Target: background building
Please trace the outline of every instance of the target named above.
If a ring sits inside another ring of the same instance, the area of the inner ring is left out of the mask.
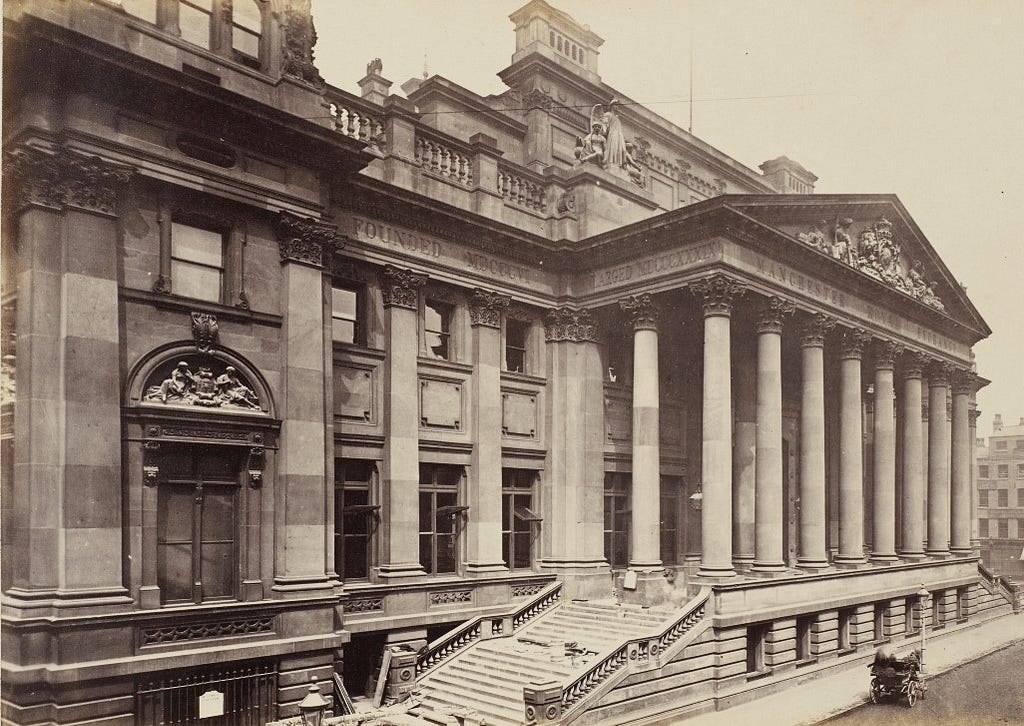
[[[971,541],[972,345],[991,332],[903,205],[891,194],[813,195],[815,175],[783,156],[751,170],[601,82],[599,35],[541,0],[512,13],[516,43],[502,95],[482,97],[444,78],[411,79],[397,96],[374,58],[356,96],[324,84],[315,66],[309,0],[26,2],[4,6],[4,88],[3,717],[16,724],[195,722],[202,694],[221,693],[227,718],[250,724],[292,714],[314,678],[361,695],[387,652],[381,681],[394,698],[418,684],[436,711],[471,704],[489,724],[574,718],[613,719],[707,707],[863,657],[880,642],[962,627],[1019,607],[1013,587],[980,571]],[[552,658],[508,651],[525,630],[549,643],[577,640],[584,652]]]
[[[1024,576],[1024,418],[1015,426],[1004,426],[1001,414],[994,414],[992,434],[987,441],[981,440],[977,449],[978,525],[982,560],[989,568],[998,573],[1017,578]]]

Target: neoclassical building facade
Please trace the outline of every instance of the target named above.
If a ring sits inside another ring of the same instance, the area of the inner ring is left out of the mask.
[[[414,709],[424,719],[457,712],[470,723],[619,722],[722,706],[867,657],[880,642],[907,643],[927,627],[937,635],[1020,609],[1013,585],[978,568],[972,459],[978,387],[970,348],[991,331],[898,198],[888,194],[814,195],[815,175],[784,156],[750,169],[604,84],[598,73],[600,36],[542,0],[514,12],[515,48],[502,95],[480,96],[442,77],[409,80],[396,95],[375,58],[355,95],[326,84],[312,60],[315,34],[308,0],[28,1],[4,6],[3,392],[0,435],[3,482],[2,716],[15,724],[261,723],[292,716],[313,683],[341,714],[346,693],[371,709],[419,690]],[[511,671],[501,649],[578,640],[579,652],[540,656],[514,680],[473,675]]]

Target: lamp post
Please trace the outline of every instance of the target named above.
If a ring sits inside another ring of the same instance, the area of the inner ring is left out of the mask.
[[[322,725],[328,703],[321,695],[315,677],[309,687],[309,691],[302,701],[298,705],[303,726],[320,726]]]
[[[924,669],[924,661],[926,633],[925,612],[925,606],[929,593],[922,583],[921,588],[917,594],[920,599],[920,668],[922,672]]]

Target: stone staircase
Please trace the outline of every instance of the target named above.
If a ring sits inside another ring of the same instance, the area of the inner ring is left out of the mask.
[[[532,682],[573,683],[600,661],[632,639],[646,638],[666,630],[678,619],[682,611],[666,607],[645,609],[608,602],[571,602],[554,607],[508,637],[495,637],[478,641],[427,674],[418,683],[419,698],[426,708],[438,713],[452,713],[465,709],[473,710],[490,726],[515,726],[525,723],[523,689]]]

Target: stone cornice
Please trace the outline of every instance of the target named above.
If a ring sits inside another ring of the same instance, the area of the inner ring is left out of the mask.
[[[472,326],[483,326],[495,328],[501,328],[501,314],[509,305],[512,299],[508,296],[484,290],[476,287],[469,302],[470,321]]]
[[[705,317],[716,316],[731,316],[733,300],[746,292],[745,286],[735,279],[722,274],[715,274],[708,277],[699,279],[689,283],[689,287],[701,300]]]
[[[778,334],[782,333],[784,317],[791,315],[796,310],[793,302],[783,298],[773,296],[766,299],[759,310],[759,315],[755,327],[757,333],[769,333]]]
[[[574,309],[562,306],[548,311],[545,321],[545,341],[550,342],[597,342],[597,327],[589,311],[582,309]]]
[[[111,215],[115,214],[119,192],[131,179],[135,171],[134,167],[113,163],[96,156],[88,156],[61,145],[53,153],[35,146],[21,145],[4,153],[4,169],[18,207],[36,205],[61,210],[70,207]]]
[[[277,222],[280,256],[282,262],[298,262],[321,268],[332,258],[334,250],[343,246],[343,242],[337,233],[336,227],[310,218],[301,217],[285,211],[280,211]]]
[[[620,309],[629,314],[634,330],[657,330],[658,316],[658,309],[650,293],[642,293],[638,295],[633,295],[619,301]]]
[[[382,283],[383,302],[385,307],[399,307],[418,311],[418,305],[419,289],[426,284],[427,276],[408,270],[403,270],[389,265],[384,268]]]

